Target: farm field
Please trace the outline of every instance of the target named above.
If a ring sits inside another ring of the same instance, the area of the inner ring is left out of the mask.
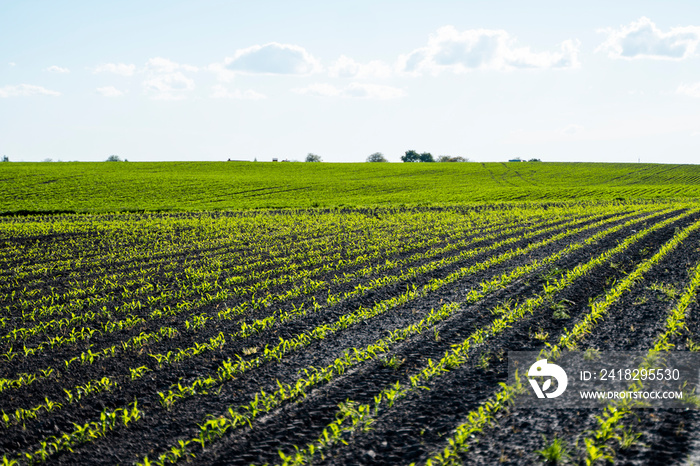
[[[467,203],[570,201],[661,199],[696,200],[700,198],[700,165],[569,163],[358,163],[338,164],[314,163],[194,162],[143,162],[17,163],[0,163],[0,214],[109,212],[122,211],[195,211],[365,206],[460,205]]]
[[[700,206],[695,202],[561,201],[546,203],[502,203],[449,206],[351,207],[336,209],[84,214],[7,216],[0,218],[0,451],[4,464],[330,464],[535,464],[545,459],[541,453],[557,436],[574,463],[678,463],[700,459],[700,416],[694,411],[657,411],[645,417],[613,405],[573,413],[535,410],[518,405],[519,386],[507,386],[507,351],[632,350],[700,350],[697,289],[700,284]],[[663,183],[663,169],[693,170],[654,165],[654,183]],[[697,187],[688,182],[676,194],[695,195]],[[67,206],[71,201],[65,195],[54,205]],[[12,194],[3,189],[5,210]]]

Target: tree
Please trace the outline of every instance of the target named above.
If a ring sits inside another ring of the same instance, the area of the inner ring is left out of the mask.
[[[308,153],[305,160],[307,162],[322,162],[322,160],[320,156],[312,153]]]
[[[371,162],[388,162],[381,152],[377,152],[372,154],[366,159],[366,162],[370,163]]]
[[[413,150],[405,151],[405,155],[400,158],[404,162],[435,162],[434,158],[433,158],[432,154],[426,152],[419,154]]]
[[[420,156],[416,151],[412,150],[407,150],[409,151],[406,151],[404,156],[401,157],[402,162],[409,163],[415,162],[419,162],[420,160]]]
[[[429,153],[425,152],[427,153],[421,153],[420,156],[420,162],[435,162],[435,160],[432,155],[433,154]]]
[[[4,155],[2,159],[2,162],[9,162],[9,157],[6,155]]]
[[[470,161],[467,158],[459,156],[447,156],[443,155],[438,157],[437,162],[466,162]]]
[[[535,158],[533,158],[528,161],[530,162],[541,162],[541,159]]]
[[[122,160],[116,155],[111,155],[105,160],[108,162],[119,162]]]

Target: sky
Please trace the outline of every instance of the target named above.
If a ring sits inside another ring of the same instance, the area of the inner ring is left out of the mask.
[[[130,161],[303,160],[309,152],[319,155],[326,162],[364,162],[369,155],[380,151],[389,161],[398,162],[406,150],[461,157],[480,162],[538,158],[542,161],[700,163],[700,2],[692,1],[419,1],[282,1],[162,0],[78,1],[0,0],[0,153],[13,161],[101,161],[113,154]]]

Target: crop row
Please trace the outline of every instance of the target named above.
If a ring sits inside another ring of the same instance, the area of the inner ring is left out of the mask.
[[[363,433],[429,384],[439,384],[443,373],[473,366],[474,352],[554,301],[557,295],[603,264],[610,262],[647,236],[694,218],[698,212],[679,205],[599,208],[565,206],[548,216],[543,209],[535,209],[527,222],[517,226],[516,221],[525,217],[526,207],[516,215],[486,215],[471,223],[480,227],[469,230],[435,222],[442,227],[420,235],[417,243],[401,246],[406,237],[395,236],[391,243],[378,238],[371,244],[356,240],[351,248],[314,233],[331,219],[303,228],[300,243],[309,239],[314,246],[280,245],[268,256],[266,239],[249,248],[250,255],[213,258],[208,264],[206,250],[177,273],[173,286],[185,292],[177,297],[144,303],[158,288],[148,288],[141,273],[152,274],[165,285],[159,268],[122,270],[140,284],[128,302],[124,294],[106,295],[100,310],[77,306],[62,325],[51,323],[51,313],[38,316],[36,325],[11,328],[5,338],[4,359],[14,367],[34,367],[33,372],[4,371],[9,377],[0,379],[0,390],[8,393],[0,425],[9,432],[46,423],[62,425],[59,435],[41,438],[29,434],[21,453],[6,453],[5,461],[39,462],[76,449],[90,449],[92,441],[115,442],[148,419],[147,425],[192,409],[201,397],[210,407],[218,392],[235,381],[264,376],[275,383],[274,368],[289,364],[293,355],[311,353],[360,331],[360,324],[371,326],[400,309],[434,301],[451,289],[469,283],[459,301],[448,303],[388,331],[390,335],[357,347],[345,346],[334,349],[329,364],[304,366],[295,380],[277,379],[277,389],[246,393],[247,402],[224,405],[182,432],[167,449],[141,457],[143,464],[179,462],[246,428],[254,430],[261,415],[271,416],[320,387],[364,372],[368,364],[402,365],[393,353],[428,332],[437,332],[475,304],[528,279],[570,256],[582,257],[606,238],[621,238],[617,244],[547,278],[541,292],[513,305],[493,309],[491,322],[472,331],[441,358],[414,362],[410,372],[376,391],[372,402],[347,401],[311,442],[280,453],[284,464],[305,464]],[[699,227],[697,223],[679,233],[653,256],[614,286],[552,346],[552,359],[563,348],[573,347],[590,333],[611,304]],[[462,441],[453,436],[453,457],[457,459],[468,446],[468,438],[489,423],[519,391],[519,386],[505,386],[473,411],[466,423],[477,427]],[[351,237],[392,236],[385,231],[369,231],[380,219],[357,218]],[[138,405],[138,413],[120,428],[118,438],[111,434],[120,424],[110,420],[113,412],[129,412]],[[49,392],[39,398],[37,389],[32,391],[33,404],[19,406],[23,390],[39,382]],[[130,386],[148,375],[155,388],[135,397]],[[98,419],[92,407],[101,400],[111,400]],[[92,261],[114,261],[104,246]],[[103,281],[107,289],[117,289],[123,276]],[[417,214],[404,232],[420,232]],[[183,371],[184,379],[172,385],[170,371]],[[249,269],[246,277],[229,271],[240,264]],[[89,416],[66,430],[64,421],[82,416]],[[280,260],[257,269],[255,264],[279,256]],[[304,257],[306,247],[322,252]],[[106,360],[119,359],[114,371]],[[168,304],[184,297],[180,308]],[[208,363],[193,373],[199,360]],[[203,239],[194,233],[193,244]],[[19,300],[6,294],[11,303]]]
[[[353,292],[327,296],[326,305],[337,304],[355,294],[365,293],[380,286],[385,286],[398,281],[405,281],[430,271],[477,255],[490,250],[513,243],[518,239],[533,237],[553,230],[558,227],[551,227],[534,232],[524,234],[520,238],[512,237],[482,248],[462,250],[459,254],[404,271],[397,277],[386,276],[381,280],[376,280],[367,285],[357,286]],[[64,362],[66,368],[73,362],[83,363],[107,357],[114,357],[117,352],[131,347],[137,349],[146,341],[158,340],[165,336],[173,336],[178,333],[168,327],[166,331],[162,328],[157,331],[133,337],[129,340],[97,351],[84,352]],[[79,332],[73,332],[66,336],[59,336],[52,338],[35,348],[22,348],[25,357],[45,348],[59,346],[64,342],[72,342],[91,337],[96,331],[107,333],[131,327],[146,321],[142,318],[130,317],[128,319],[114,322],[110,320],[100,329],[82,327]],[[254,333],[270,327],[278,318],[282,322],[306,313],[306,309],[295,312],[280,312],[278,316],[272,315],[264,319],[250,323],[242,322],[240,331],[233,335],[233,339],[244,338]],[[287,293],[282,295],[272,295],[249,302],[244,302],[233,308],[228,308],[217,313],[215,320],[222,321],[242,314],[249,309],[255,309],[278,300],[283,300],[293,295]],[[203,328],[211,318],[203,314],[192,316],[184,321],[184,330],[188,329],[192,319],[191,327],[195,329]],[[0,390],[6,386],[18,386],[19,378],[14,381],[10,379],[0,379]],[[186,311],[189,307],[182,302],[177,309],[171,310],[166,314],[172,316]],[[5,358],[12,359],[18,352],[7,351]],[[151,312],[151,319],[163,314],[157,310]],[[335,283],[347,281],[348,277],[334,279]],[[575,221],[563,226],[579,223]],[[43,371],[51,369],[47,367]],[[315,311],[317,306],[313,305]]]
[[[566,232],[532,245],[522,250],[517,250],[515,253],[511,252],[502,254],[495,262],[501,262],[506,259],[515,255],[521,255],[549,243],[566,236],[572,232]],[[274,349],[267,352],[263,355],[268,359],[275,357],[275,353],[283,354],[291,348],[289,343],[286,344],[282,343]],[[198,385],[208,388],[207,386],[213,378],[211,377],[201,378],[201,383],[194,382],[188,389],[184,389],[179,392],[179,395],[193,390],[202,389]],[[432,284],[426,285],[422,291],[433,291],[443,285],[442,280],[433,280]],[[324,337],[328,329],[321,328],[305,333],[311,337]],[[401,301],[394,298],[381,306],[374,306],[374,313],[385,311],[388,303],[391,306],[393,300],[395,305]],[[466,268],[459,271],[451,276],[447,283],[456,279],[468,272],[470,268]],[[354,319],[344,319],[339,321],[340,328],[352,324]],[[418,292],[413,291],[405,294],[403,299],[409,299],[413,296],[418,296]],[[470,269],[475,270],[481,268],[488,267],[488,264],[477,264]],[[590,226],[579,228],[584,230],[590,228]],[[296,340],[302,342],[305,340]],[[221,367],[225,370],[227,367]],[[170,397],[171,400],[176,397]]]
[[[342,432],[353,433],[359,425],[372,423],[382,407],[391,408],[397,400],[422,387],[421,383],[450,370],[454,370],[466,363],[472,348],[483,345],[487,339],[495,337],[513,323],[544,304],[552,301],[554,295],[569,286],[578,278],[588,273],[591,269],[611,260],[616,255],[633,245],[641,238],[670,223],[676,218],[652,226],[628,238],[616,247],[583,264],[561,273],[559,278],[544,286],[544,293],[529,299],[512,309],[507,309],[507,315],[495,319],[489,326],[477,330],[460,344],[452,345],[452,350],[445,353],[444,357],[435,363],[429,360],[425,368],[409,378],[410,383],[403,385],[398,382],[377,394],[372,405],[353,405],[353,409],[348,412],[346,406],[341,407],[337,417],[343,422],[334,421],[327,427],[319,441],[302,448],[296,447],[293,453],[280,452],[284,464],[308,464],[314,455],[330,445],[328,436],[336,441],[342,441]],[[512,403],[514,396],[522,392],[522,386],[518,380],[515,385],[509,386],[502,384],[502,390],[468,416],[468,429],[463,428],[466,437],[472,436],[491,423],[495,413]],[[457,458],[456,452],[447,449],[436,458],[444,462]],[[585,242],[586,247],[595,242],[604,234],[599,234]],[[346,417],[348,423],[343,427]],[[576,249],[575,245],[569,248]]]
[[[542,357],[555,361],[563,350],[576,350],[578,345],[594,328],[610,307],[615,303],[638,282],[643,278],[644,274],[682,243],[691,233],[700,228],[700,222],[696,222],[680,232],[662,246],[657,253],[637,266],[634,271],[626,276],[622,281],[606,292],[602,299],[598,300],[591,304],[589,312],[569,331],[565,331],[556,344],[551,345],[543,352]],[[482,419],[491,420],[503,406],[497,405],[487,407],[488,401],[477,410],[470,413],[468,421],[457,427],[456,432],[448,441],[449,446],[429,460],[427,464],[452,464],[460,461],[461,455],[467,451],[474,434],[482,430],[485,424]],[[512,394],[521,383],[517,381],[515,385],[504,386],[502,391],[495,393],[495,397],[501,397],[508,393]],[[586,444],[591,446],[591,451],[595,451],[598,446],[590,441]]]

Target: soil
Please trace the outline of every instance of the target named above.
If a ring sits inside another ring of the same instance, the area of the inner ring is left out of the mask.
[[[88,349],[97,351],[145,332],[153,332],[166,325],[179,329],[179,335],[93,364],[77,365],[24,387],[1,392],[0,412],[10,413],[51,400],[65,399],[64,388],[109,376],[119,381],[119,386],[24,422],[24,426],[0,427],[0,454],[35,449],[43,438],[71,431],[78,425],[99,417],[102,409],[122,407],[136,399],[144,419],[50,458],[54,464],[128,464],[166,451],[179,439],[194,438],[207,417],[224,415],[230,407],[245,405],[258,391],[274,392],[280,383],[294,383],[303,368],[327,366],[351,348],[364,348],[395,329],[414,324],[445,303],[460,302],[483,282],[515,268],[547,257],[569,244],[582,242],[603,227],[575,234],[456,281],[438,290],[313,343],[276,361],[263,364],[207,393],[184,399],[169,410],[162,407],[158,393],[214,373],[223,360],[243,356],[255,347],[258,351],[312,328],[332,323],[341,316],[403,293],[407,286],[420,286],[457,270],[559,233],[540,233],[533,238],[497,248],[406,281],[379,288],[244,339],[228,340],[224,347],[160,368],[149,354],[183,349],[223,333],[226,337],[240,328],[241,322],[267,317],[275,310],[297,308],[312,301],[325,302],[326,290],[248,312],[239,319],[211,322],[206,328],[188,332],[181,315],[157,320],[29,357],[1,363],[0,377],[12,377],[50,367],[61,367],[64,361]],[[383,408],[369,432],[352,436],[345,445],[337,445],[316,461],[325,464],[397,465],[424,461],[445,446],[447,437],[507,379],[507,351],[541,350],[545,344],[533,335],[544,332],[552,343],[588,311],[589,298],[602,295],[683,228],[700,218],[697,213],[657,230],[567,287],[549,303],[473,350],[465,364],[425,383],[428,390],[414,391],[389,408]],[[625,228],[529,274],[461,309],[429,332],[424,332],[392,346],[390,355],[402,362],[398,368],[388,367],[380,357],[357,365],[326,384],[317,386],[298,402],[287,403],[254,421],[251,427],[236,430],[203,449],[194,449],[196,464],[265,464],[279,461],[279,450],[290,452],[315,441],[336,415],[338,404],[349,400],[370,404],[378,392],[398,381],[404,383],[430,360],[437,361],[453,346],[495,319],[491,310],[500,304],[521,302],[540,293],[548,278],[585,262],[616,245],[635,230],[681,213],[677,210]],[[602,350],[647,350],[662,328],[674,299],[652,284],[670,284],[680,292],[688,281],[687,270],[698,262],[700,234],[695,232],[614,305],[584,345]],[[539,460],[535,452],[557,435],[573,445],[585,430],[595,428],[597,411],[583,409],[574,413],[516,407],[500,414],[495,424],[476,437],[463,459],[468,464],[530,464]],[[695,411],[680,412],[646,411],[633,425],[642,435],[633,447],[616,454],[620,464],[651,464],[700,456],[699,417]],[[693,338],[700,332],[700,320],[694,311],[688,321],[687,334],[677,338],[677,349],[685,349],[687,335]],[[339,274],[357,270],[359,266],[315,274],[314,280],[329,281]],[[199,251],[201,259],[213,254],[236,254],[238,250],[217,246]],[[56,275],[45,281],[45,287],[67,286],[67,276]],[[144,376],[131,381],[128,369],[144,366],[153,369]],[[113,265],[123,271],[136,270],[144,264],[129,261]],[[217,314],[221,308],[213,303],[189,312]],[[331,287],[332,294],[351,291],[357,282]],[[567,318],[554,318],[555,304],[565,303]],[[456,250],[433,258],[415,261],[412,266],[458,254]],[[188,257],[163,257],[164,262],[178,261],[181,273]],[[392,255],[393,260],[428,250],[421,248]],[[440,246],[472,234],[465,234],[442,238]],[[157,276],[163,286],[173,283],[175,275]],[[269,293],[282,293],[290,288],[288,284],[271,287]],[[243,296],[225,304],[231,307],[251,297]],[[27,347],[44,340],[44,336],[26,340]],[[495,241],[480,241],[471,247],[489,246]],[[581,225],[591,224],[601,218],[584,221]],[[9,344],[2,344],[0,352],[7,351]],[[400,268],[385,274],[400,274]]]

